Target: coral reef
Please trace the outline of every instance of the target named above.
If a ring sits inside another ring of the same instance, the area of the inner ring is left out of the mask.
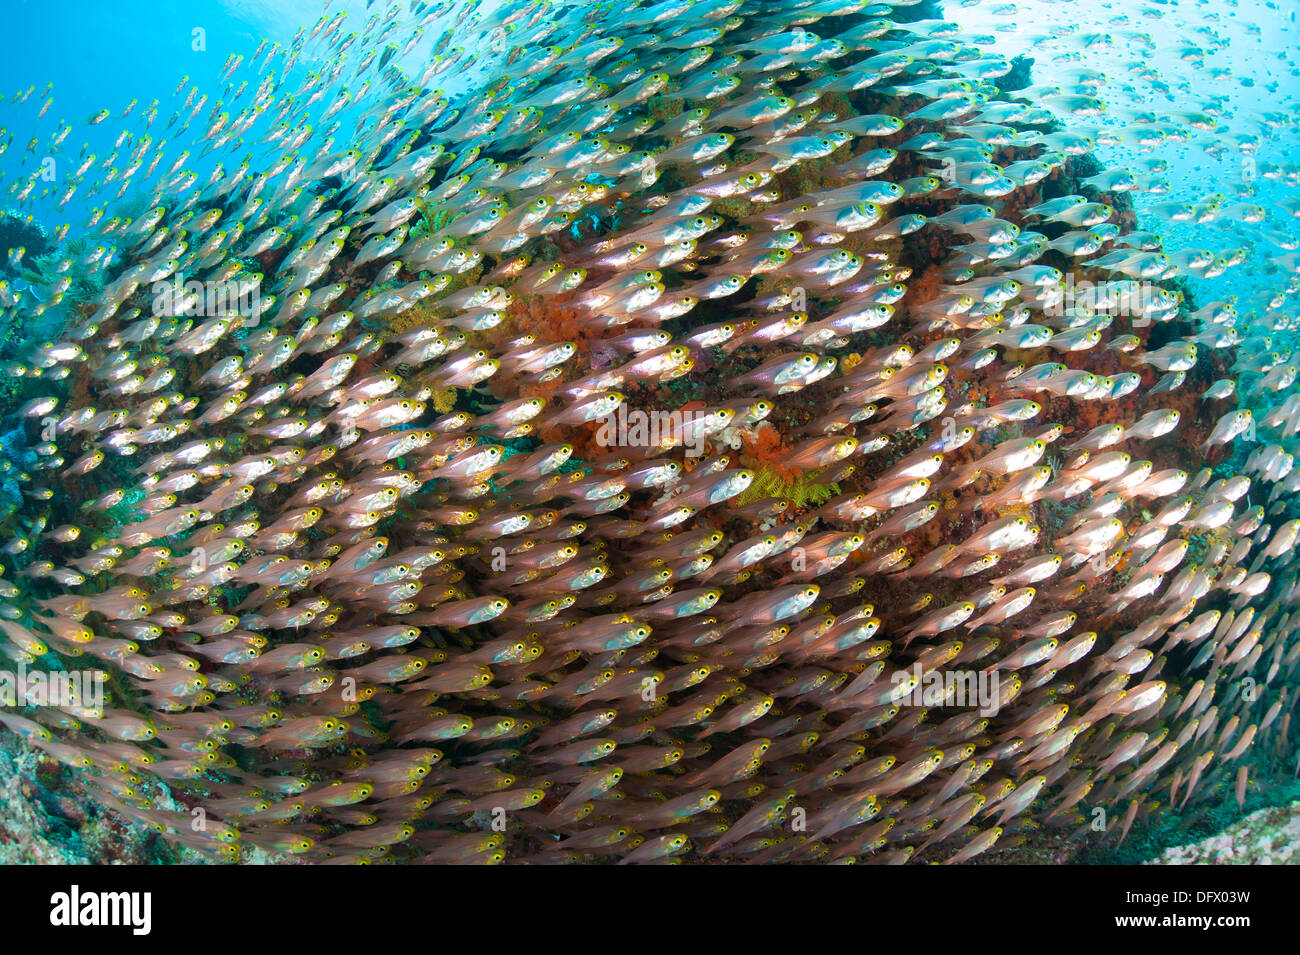
[[[75,772],[47,755],[10,737],[0,749],[0,778],[5,779],[4,798],[0,800],[0,864],[61,864],[84,865],[181,863],[200,864],[208,861],[201,853],[168,843],[158,831],[99,806],[80,784]],[[161,786],[151,797],[161,809],[184,810]]]
[[[13,278],[21,275],[24,264],[47,255],[55,250],[55,242],[42,225],[29,217],[20,216],[11,210],[0,211],[0,273]],[[24,250],[22,260],[14,263],[12,254],[18,249]]]
[[[430,82],[461,54],[401,82],[354,131],[354,151],[313,140],[312,104],[285,100],[294,122],[246,133],[296,144],[266,176],[166,174],[135,212],[87,227],[123,253],[87,266],[86,300],[69,297],[71,258],[39,273],[17,311],[68,325],[22,356],[20,425],[3,439],[18,493],[0,648],[16,664],[108,672],[108,708],[25,699],[0,722],[38,752],[14,768],[53,817],[94,820],[83,856],[129,819],[212,861],[408,862],[957,861],[1093,838],[1120,841],[1174,803],[1193,811],[1280,765],[1300,647],[1269,625],[1285,616],[1286,500],[1267,515],[1240,489],[1227,405],[1199,400],[1209,381],[1230,375],[1236,349],[1163,285],[1151,318],[1063,300],[1075,282],[1117,283],[1129,260],[1088,257],[1134,230],[1132,206],[1085,183],[1101,169],[1086,156],[1045,148],[1069,129],[1018,97],[1031,63],[991,57],[977,65],[1006,84],[961,81],[962,48],[909,30],[939,7],[910,4],[879,21],[858,10],[806,13],[846,40],[784,30],[800,7],[713,5],[701,36],[635,2],[617,19],[580,7],[547,25],[501,31],[526,5],[465,24],[485,46],[548,59],[449,102]],[[260,314],[197,315],[152,304],[143,280],[189,269],[216,284],[258,274]],[[304,43],[326,54],[345,42],[328,19]],[[611,441],[605,428],[635,415],[646,428]],[[1036,162],[1044,176],[1012,181],[1003,171]]]
[[[1167,849],[1150,864],[1162,865],[1214,864],[1219,865],[1281,865],[1300,864],[1300,801],[1288,805],[1257,810],[1219,833],[1200,841]]]

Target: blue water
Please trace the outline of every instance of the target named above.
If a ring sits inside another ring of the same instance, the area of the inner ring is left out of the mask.
[[[1282,244],[1264,236],[1255,224],[1181,222],[1144,215],[1141,226],[1160,233],[1170,254],[1186,248],[1250,248],[1249,262],[1219,278],[1191,282],[1205,302],[1237,294],[1259,306],[1284,280],[1267,261],[1300,241],[1299,222],[1276,205],[1293,192],[1300,141],[1292,121],[1300,107],[1300,72],[1294,59],[1300,42],[1296,3],[1248,0],[1227,4],[1032,0],[1016,4],[968,0],[942,4],[943,15],[988,52],[1033,57],[1032,83],[1100,97],[1109,107],[1104,117],[1062,116],[1071,127],[1124,126],[1124,110],[1214,112],[1221,128],[1150,149],[1098,146],[1092,154],[1108,168],[1156,158],[1168,162],[1166,195],[1132,194],[1139,209],[1156,202],[1197,202],[1217,192],[1229,203],[1248,200],[1270,210],[1264,227],[1291,240]],[[123,127],[143,132],[142,113],[157,98],[159,115],[148,132],[156,142],[176,134],[162,131],[192,86],[208,94],[208,101],[184,138],[187,142],[221,96],[220,74],[228,56],[239,54],[247,61],[263,40],[287,45],[301,27],[346,10],[346,29],[357,29],[387,5],[307,0],[192,2],[125,0],[107,4],[85,0],[16,0],[6,6],[6,24],[20,40],[0,63],[0,125],[14,142],[0,159],[0,190],[34,169],[38,157],[24,152],[33,136],[44,142],[65,120],[75,125],[55,163],[74,161],[82,144],[102,162]],[[58,208],[59,190],[42,200],[37,189],[24,209],[49,228],[85,221],[92,207],[80,193]],[[230,167],[248,154],[267,154],[251,141],[223,155],[189,156],[185,165],[204,178],[220,157]],[[432,25],[400,64],[417,77],[434,48],[446,18]],[[1106,83],[1095,91],[1071,84],[1078,68],[1104,71]],[[1272,181],[1259,174],[1270,166],[1290,166],[1292,181]],[[106,123],[88,128],[81,122],[104,107],[115,113]],[[300,79],[325,65],[305,57],[294,68]],[[1204,59],[1185,59],[1181,54],[1195,42],[1207,53]],[[36,117],[52,80],[53,103],[43,117]],[[170,143],[161,167],[168,167],[183,147]],[[36,90],[24,105],[13,104],[14,95],[35,85]],[[1111,42],[1078,42],[1080,36],[1109,34]],[[117,117],[134,98],[138,104],[125,122]],[[1156,41],[1154,55],[1142,34]],[[1263,119],[1287,125],[1271,129]]]
[[[106,4],[85,0],[17,0],[6,8],[7,25],[23,40],[0,66],[0,127],[15,135],[13,145],[0,159],[0,187],[7,189],[17,175],[30,174],[38,157],[25,154],[26,144],[35,136],[43,142],[67,121],[75,126],[55,159],[60,164],[78,157],[82,142],[99,163],[113,153],[114,141],[123,128],[153,136],[155,144],[176,134],[177,128],[164,132],[168,121],[194,87],[209,98],[180,143],[169,143],[162,170],[187,147],[228,86],[219,80],[228,56],[241,55],[247,63],[263,41],[287,46],[303,26],[312,27],[325,9],[329,17],[346,10],[348,29],[360,29],[369,17],[388,8],[379,4],[278,0],[272,3],[231,0],[196,2],[128,0]],[[75,225],[89,214],[92,206],[79,194],[59,209],[56,195],[41,201],[38,189],[25,208],[51,229],[65,222]],[[452,20],[445,16],[427,27],[421,40],[399,63],[417,78],[436,49],[436,40]],[[247,155],[269,155],[265,147],[247,141],[226,155],[189,156],[184,166],[204,177],[221,158],[229,169]],[[327,63],[306,53],[297,63],[285,88],[290,91]],[[147,130],[141,116],[154,99],[159,100],[157,120]],[[105,107],[114,113],[107,122],[87,127],[83,121]],[[441,86],[454,93],[464,78],[441,77]],[[25,103],[14,104],[14,96],[34,85],[37,89]],[[49,95],[55,100],[44,116],[36,115]],[[133,99],[138,104],[124,121],[119,115]],[[490,0],[479,8],[494,9],[497,0]],[[68,170],[56,167],[59,178]]]

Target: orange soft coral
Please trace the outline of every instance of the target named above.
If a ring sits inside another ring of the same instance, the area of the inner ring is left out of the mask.
[[[765,420],[750,434],[745,435],[742,459],[746,462],[775,472],[788,483],[796,483],[803,475],[803,470],[792,466],[788,462],[793,449],[782,441],[780,432]]]
[[[563,293],[555,295],[523,297],[506,307],[506,321],[498,328],[510,331],[513,335],[534,334],[542,341],[573,341],[579,352],[589,353],[592,330],[589,314],[572,306],[573,293]]]

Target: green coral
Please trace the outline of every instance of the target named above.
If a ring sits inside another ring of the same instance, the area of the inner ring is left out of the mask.
[[[799,508],[810,505],[816,506],[824,503],[840,493],[839,485],[834,483],[818,483],[816,479],[819,473],[798,476],[790,479],[779,471],[761,466],[752,468],[756,476],[750,486],[735,499],[735,506],[740,507],[768,497],[774,497],[790,501],[794,507]]]

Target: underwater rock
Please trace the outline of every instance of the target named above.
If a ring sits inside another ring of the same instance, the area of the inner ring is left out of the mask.
[[[1196,842],[1167,849],[1148,864],[1163,865],[1213,864],[1218,865],[1281,865],[1300,864],[1300,801],[1289,805],[1258,810],[1218,834]]]
[[[14,277],[21,274],[21,264],[55,251],[55,243],[46,230],[37,221],[22,217],[10,211],[0,211],[0,273]],[[23,249],[23,256],[16,264],[13,260],[13,252]]]

